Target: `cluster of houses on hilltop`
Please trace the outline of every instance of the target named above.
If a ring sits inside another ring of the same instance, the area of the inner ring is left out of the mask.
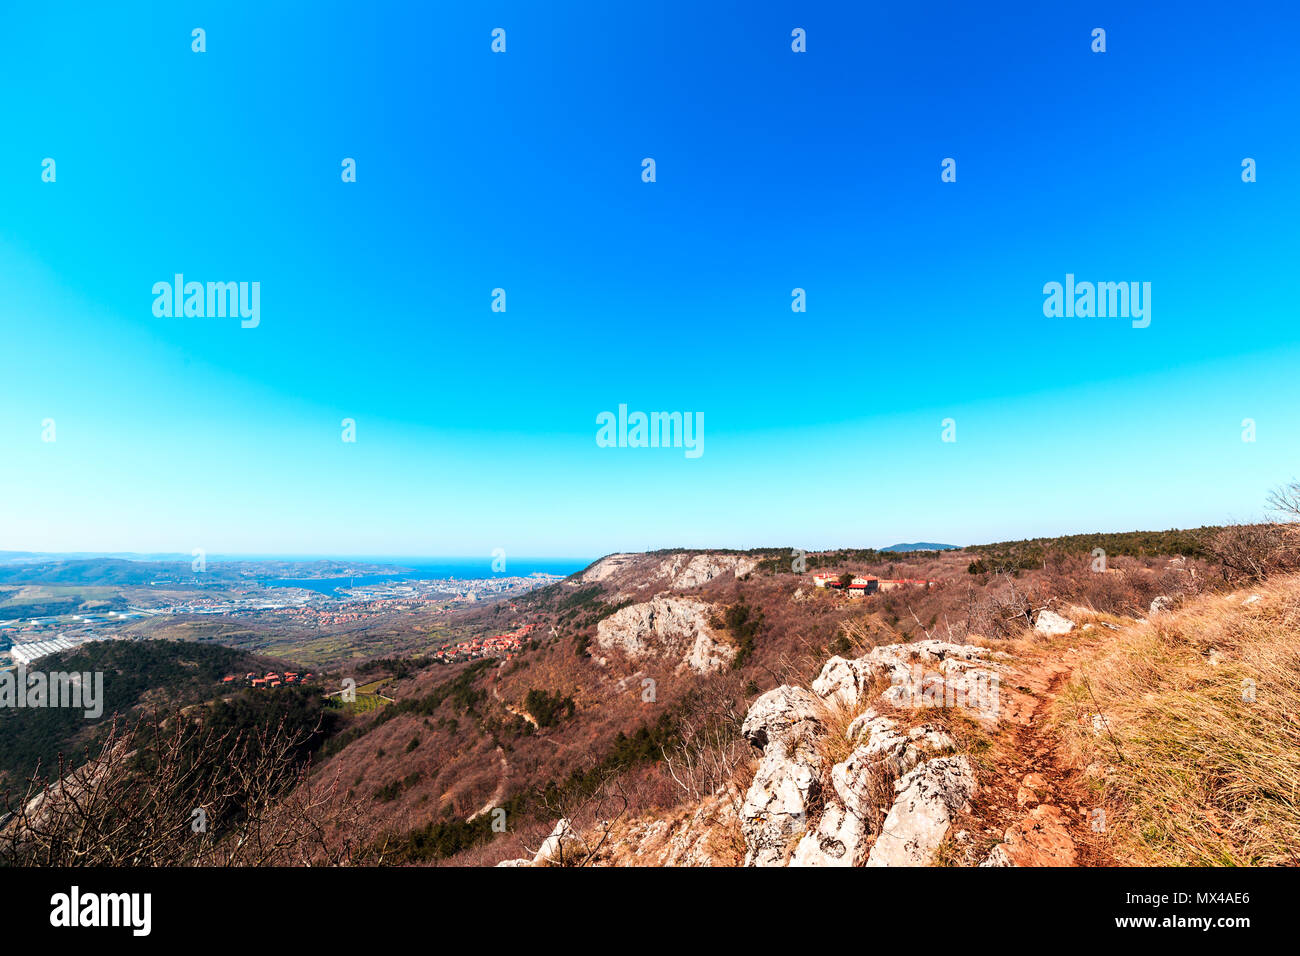
[[[434,653],[433,658],[442,663],[447,663],[491,657],[504,657],[510,661],[522,647],[525,641],[525,636],[535,628],[537,624],[527,624],[512,632],[491,637],[474,639],[444,648]]]
[[[288,684],[298,684],[312,679],[314,675],[310,673],[300,674],[296,672],[287,671],[282,674],[274,672],[269,672],[259,677],[255,672],[250,672],[242,677],[235,675],[225,676],[222,680],[222,685],[229,685],[240,684],[257,688],[266,688],[277,687]]]
[[[813,581],[817,588],[843,589],[851,596],[859,596],[906,587],[929,587],[937,582],[926,579],[882,579],[872,576],[853,575],[847,585],[841,580],[845,575],[829,574],[814,574]]]

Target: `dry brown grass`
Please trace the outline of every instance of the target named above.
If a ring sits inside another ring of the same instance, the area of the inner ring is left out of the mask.
[[[1196,598],[1177,611],[1116,632],[1082,663],[1078,676],[1059,700],[1056,713],[1067,745],[1082,763],[1090,765],[1107,814],[1107,829],[1116,860],[1131,865],[1293,865],[1300,861],[1300,603],[1300,576],[1274,579],[1249,591]],[[1093,731],[1089,715],[1100,712],[1104,718],[1101,734]],[[1259,602],[1242,604],[1250,594],[1259,594]]]
[[[856,747],[856,743],[849,740],[847,736],[848,727],[856,717],[867,709],[866,705],[849,707],[836,702],[828,702],[822,711],[821,717],[824,727],[824,733],[817,738],[817,749],[822,759],[824,774],[828,783],[830,767],[847,759]]]

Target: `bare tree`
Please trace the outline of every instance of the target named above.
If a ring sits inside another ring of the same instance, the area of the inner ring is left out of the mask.
[[[1263,580],[1271,573],[1295,567],[1297,550],[1295,545],[1297,528],[1275,524],[1229,525],[1216,533],[1209,545],[1210,555],[1219,563],[1223,579],[1230,581],[1244,579],[1251,582]]]
[[[745,714],[738,677],[727,675],[704,683],[695,696],[694,705],[678,718],[676,738],[671,745],[664,745],[661,749],[668,774],[690,801],[697,803],[727,787],[750,758],[751,749],[740,733]]]
[[[1281,516],[1282,520],[1289,523],[1300,522],[1300,480],[1292,479],[1291,481],[1272,490],[1269,495],[1267,501],[1270,510]]]
[[[994,572],[988,587],[979,592],[973,587],[969,588],[967,598],[967,633],[993,638],[1013,637],[1022,629],[1033,625],[1033,603],[1028,594],[1020,589],[1014,577],[1009,572]]]
[[[559,820],[555,829],[540,848],[529,852],[541,853],[552,866],[583,867],[594,865],[598,861],[617,823],[626,815],[630,801],[621,771],[615,767],[600,772],[595,783],[580,787],[542,790],[539,801],[547,814]]]
[[[35,866],[220,866],[287,864],[344,864],[361,861],[371,851],[360,827],[360,809],[340,792],[337,778],[323,785],[313,781],[310,764],[295,757],[312,732],[291,731],[284,721],[246,731],[219,730],[176,714],[165,720],[154,714],[123,728],[115,717],[97,755],[78,766],[70,766],[62,754],[52,779],[37,769],[18,794],[4,793],[5,821],[0,827],[0,863]]]

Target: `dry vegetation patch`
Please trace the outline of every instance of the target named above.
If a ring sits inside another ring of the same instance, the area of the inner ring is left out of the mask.
[[[1068,745],[1090,770],[1106,811],[1106,828],[1117,860],[1134,865],[1294,865],[1300,861],[1300,588],[1300,575],[1276,579],[1252,590],[1195,599],[1179,610],[1121,630],[1086,658],[1059,703],[1056,715]]]

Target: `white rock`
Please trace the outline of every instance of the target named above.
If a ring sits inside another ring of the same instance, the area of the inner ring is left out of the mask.
[[[1173,599],[1167,596],[1161,595],[1154,598],[1149,607],[1149,614],[1153,616],[1171,608],[1173,604]]]
[[[758,559],[734,555],[710,554],[687,555],[678,554],[662,561],[657,572],[657,577],[670,579],[670,587],[680,590],[699,586],[729,572],[737,579],[753,571],[758,565]]]
[[[769,742],[741,809],[741,828],[746,844],[745,866],[781,866],[788,862],[793,840],[807,829],[809,813],[820,793],[821,757],[811,738],[785,738]]]
[[[954,749],[956,745],[955,740],[946,732],[927,724],[911,728],[908,733],[909,739],[915,744],[936,753]]]
[[[867,660],[888,664],[917,662],[932,663],[948,660],[981,661],[1008,656],[1003,653],[996,653],[987,648],[972,644],[960,644],[933,639],[921,641],[881,646],[872,649],[866,656]]]
[[[868,739],[844,761],[831,767],[831,781],[839,798],[850,812],[865,818],[876,808],[882,791],[889,793],[889,783],[908,772],[924,759],[952,749],[956,744],[947,733],[928,725],[919,726],[905,732],[900,732],[895,721],[881,717],[864,724],[862,734]]]
[[[678,669],[690,669],[700,673],[719,670],[728,666],[735,657],[735,647],[721,641],[707,622],[712,607],[703,602],[687,598],[657,597],[649,601],[625,607],[597,623],[596,643],[604,650],[619,650],[633,662],[655,657],[679,661]]]
[[[876,710],[869,708],[852,720],[846,731],[846,739],[855,743],[864,737],[869,738],[873,733],[877,725],[888,730],[896,726],[897,722],[889,718],[880,716]]]
[[[532,861],[532,866],[541,866],[571,862],[581,858],[585,851],[584,843],[566,818],[561,818],[550,835],[543,842]]]
[[[741,808],[741,829],[746,842],[745,866],[780,866],[788,861],[794,838],[806,832],[809,812],[820,792],[821,757],[815,740],[825,730],[821,717],[824,705],[805,688],[783,685],[760,696],[749,709],[741,729],[742,735],[765,752]]]
[[[632,565],[638,557],[634,554],[620,553],[610,555],[603,558],[584,571],[581,580],[585,583],[596,583],[604,581],[618,572]]]
[[[1071,620],[1049,609],[1043,609],[1037,616],[1034,627],[1035,632],[1041,635],[1051,636],[1062,635],[1071,632],[1075,625]]]
[[[811,684],[813,691],[825,700],[847,707],[855,707],[865,698],[872,680],[886,672],[886,667],[863,658],[851,660],[834,655],[825,663],[819,675]]]
[[[789,863],[790,867],[845,866],[859,866],[867,848],[867,827],[863,820],[832,800],[823,811],[817,827],[803,835]]]
[[[823,707],[814,695],[802,687],[783,685],[763,694],[751,705],[742,724],[741,734],[755,746],[763,750],[770,742],[788,739],[791,735],[807,736],[822,732]]]
[[[990,851],[989,855],[984,861],[979,864],[980,867],[1011,867],[1015,865],[1006,852],[1002,844],[998,844]]]
[[[976,790],[974,774],[965,756],[933,758],[916,767],[895,784],[898,796],[884,822],[881,833],[870,851],[866,866],[926,866],[933,862],[934,856],[955,815],[966,805]]]

